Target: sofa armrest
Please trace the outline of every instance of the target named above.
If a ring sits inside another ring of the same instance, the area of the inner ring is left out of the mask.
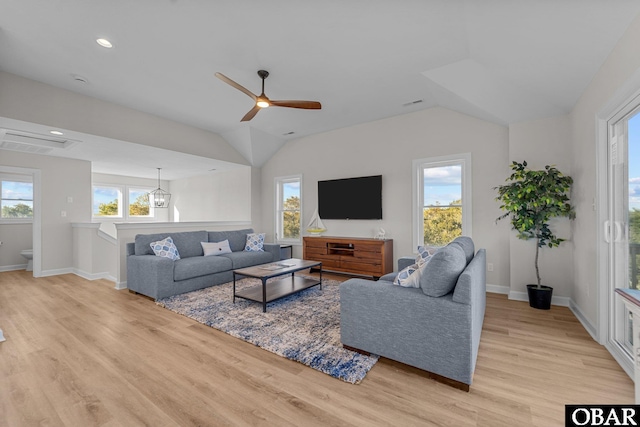
[[[415,257],[406,256],[398,259],[398,271],[400,271],[409,266],[415,263]]]
[[[127,243],[126,246],[126,255],[127,257],[135,254],[135,243],[131,242],[133,243]]]
[[[265,252],[267,252],[271,253],[273,258],[272,261],[278,261],[281,259],[280,252],[280,245],[278,244],[264,243],[263,248]]]
[[[161,295],[166,295],[166,290],[174,285],[174,261],[167,258],[153,255],[133,255],[127,257],[127,288],[136,292],[156,299]]]

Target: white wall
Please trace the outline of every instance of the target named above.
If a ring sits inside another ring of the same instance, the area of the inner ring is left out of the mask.
[[[233,169],[209,172],[209,174],[171,181],[170,186],[172,208],[170,208],[172,220],[176,222],[201,221],[251,221],[252,167],[239,167]]]
[[[627,81],[640,71],[640,55],[638,55],[638,40],[640,40],[640,15],[631,24],[577,103],[570,116],[572,131],[572,175],[575,181],[573,196],[573,200],[576,205],[577,217],[573,223],[574,257],[574,283],[572,299],[581,312],[592,325],[598,325],[597,247],[600,243],[597,232],[600,226],[597,220],[597,213],[594,207],[594,200],[599,204],[596,183],[596,115],[608,104],[612,97],[622,95],[617,91],[626,86]],[[625,87],[626,91],[634,89]]]
[[[555,165],[563,174],[571,176],[571,131],[569,117],[565,115],[557,117],[514,124],[509,127],[509,162],[526,160],[530,169],[542,169],[547,165]],[[559,237],[569,239],[559,247],[551,249],[541,247],[539,262],[540,273],[543,285],[554,287],[554,297],[563,297],[567,299],[571,296],[573,284],[573,246],[570,221],[564,218],[551,220],[551,228]],[[535,240],[525,241],[518,239],[516,231],[510,231],[510,256],[511,298],[526,299],[526,284],[537,284],[534,264],[535,258]],[[502,220],[508,223],[508,219]]]
[[[37,169],[41,171],[42,194],[41,199],[42,218],[41,227],[42,249],[42,274],[45,275],[68,271],[73,264],[73,240],[71,222],[89,222],[91,217],[91,167],[90,162],[47,156],[2,150],[0,154],[0,166],[7,166]],[[68,197],[73,199],[72,204],[67,201]],[[66,217],[61,216],[62,211],[66,211]]]
[[[411,179],[413,159],[448,155],[471,152],[473,168],[473,237],[477,247],[487,249],[488,262],[494,263],[495,271],[487,273],[487,283],[509,287],[509,228],[507,224],[494,224],[500,213],[493,188],[503,182],[508,172],[508,153],[509,145],[507,128],[442,108],[434,108],[394,117],[289,141],[262,168],[262,186],[263,228],[268,234],[268,239],[274,239],[274,177],[303,174],[303,226],[307,224],[317,204],[317,180],[382,174],[383,178],[383,221],[323,221],[328,230],[326,235],[365,237],[372,237],[379,227],[384,227],[388,237],[394,239],[394,258],[414,253],[412,241],[412,190]],[[295,247],[294,256],[301,257],[301,247]]]

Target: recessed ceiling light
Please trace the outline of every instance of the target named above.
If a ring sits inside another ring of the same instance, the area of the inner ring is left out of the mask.
[[[101,46],[107,48],[111,48],[113,47],[112,43],[108,40],[103,38],[100,38],[95,41]]]
[[[60,136],[65,135],[61,132],[56,130],[51,130],[50,132],[51,134]]]

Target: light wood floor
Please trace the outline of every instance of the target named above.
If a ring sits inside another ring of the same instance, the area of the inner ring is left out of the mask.
[[[23,271],[0,273],[0,327],[8,340],[0,344],[0,425],[5,426],[193,426],[256,425],[280,426],[377,425],[406,426],[563,426],[565,404],[633,403],[633,383],[604,348],[594,342],[568,309],[554,306],[550,311],[533,310],[526,303],[510,301],[503,295],[488,294],[486,315],[473,386],[469,394],[428,379],[418,370],[382,358],[359,385],[351,385],[268,352],[155,305],[152,300],[123,291],[115,291],[110,281],[87,281],[73,274],[36,279]]]

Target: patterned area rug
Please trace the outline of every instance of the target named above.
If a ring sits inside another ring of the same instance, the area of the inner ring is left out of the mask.
[[[159,300],[156,304],[193,319],[201,323],[215,328],[281,356],[296,361],[334,377],[353,384],[360,383],[367,373],[378,360],[378,356],[366,356],[343,348],[340,339],[340,330],[339,281],[323,280],[322,290],[317,286],[268,304],[266,313],[262,313],[262,304],[237,298],[234,305],[232,301],[232,282]],[[236,283],[238,289],[260,285],[260,281],[252,278],[245,278]]]

